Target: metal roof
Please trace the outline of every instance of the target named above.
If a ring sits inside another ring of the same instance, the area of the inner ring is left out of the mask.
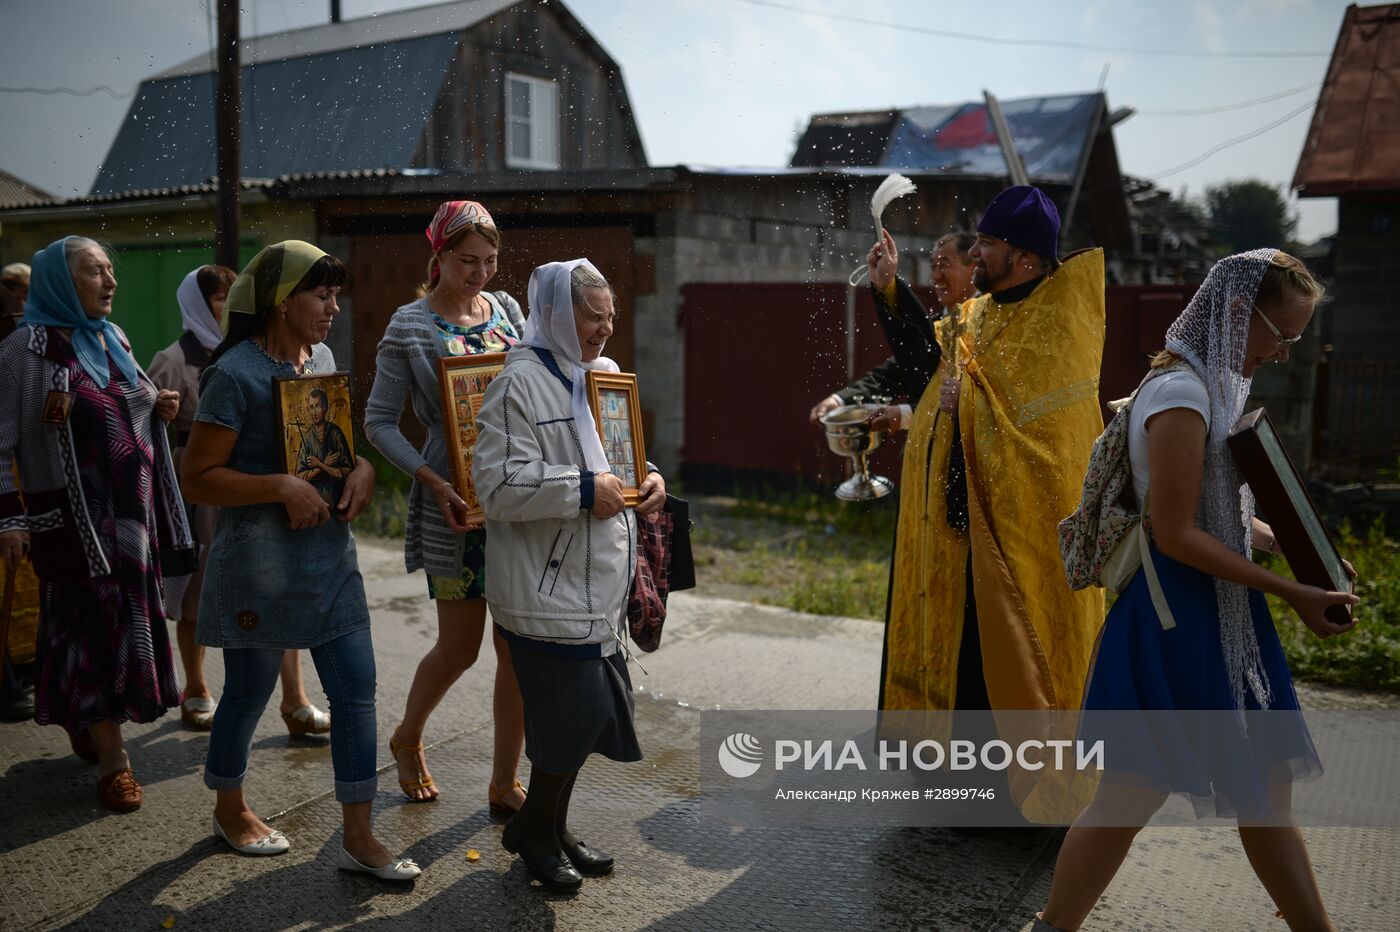
[[[522,0],[458,0],[388,13],[378,14],[245,39],[240,44],[241,61],[246,65],[283,60],[358,48],[366,45],[388,43],[438,34],[459,32],[517,4]],[[213,54],[205,52],[148,79],[154,81],[213,72]]]
[[[872,166],[879,164],[887,148],[892,129],[898,116],[898,111],[871,111],[864,112],[816,115],[812,118],[799,143],[791,161],[792,168],[859,165]]]
[[[864,166],[839,166],[804,168],[778,167],[724,167],[682,164],[673,166],[574,170],[525,171],[513,170],[479,173],[427,168],[315,171],[268,178],[242,178],[241,190],[272,200],[317,200],[346,197],[439,197],[467,190],[484,193],[672,190],[686,189],[698,178],[791,178],[830,181],[841,179],[881,179],[888,169]],[[12,205],[0,209],[0,216],[18,212],[40,214],[53,210],[70,210],[104,206],[152,204],[211,196],[218,191],[217,180],[211,177],[195,184],[120,191],[111,193]],[[965,176],[950,172],[912,169],[905,172],[914,181],[947,184],[986,181],[985,176]]]
[[[0,169],[0,209],[8,209],[23,206],[35,206],[57,203],[59,199],[54,195],[37,187],[10,173]]]
[[[1400,191],[1400,4],[1347,8],[1292,184],[1302,196],[1331,196],[1355,191]]]
[[[546,7],[574,40],[602,63],[612,96],[621,110],[630,147],[646,158],[619,66],[560,0],[460,0],[453,2],[354,19],[250,39],[242,44],[243,123],[242,172],[245,177],[277,178],[330,172],[409,168],[464,31],[510,8],[532,2]],[[91,188],[90,197],[113,197],[129,191],[154,192],[201,185],[216,174],[213,116],[214,79],[207,52],[143,82]]]
[[[311,172],[409,166],[454,55],[460,35],[448,32],[317,53],[312,56],[261,62],[243,67],[242,173],[249,177],[275,177]],[[93,195],[201,184],[216,174],[214,111],[214,75],[206,72],[144,82],[90,190]]]

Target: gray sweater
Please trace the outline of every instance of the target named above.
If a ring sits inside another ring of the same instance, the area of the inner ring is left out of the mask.
[[[23,530],[31,534],[30,558],[37,575],[47,581],[58,582],[107,576],[113,572],[110,556],[104,550],[83,490],[71,425],[48,423],[44,419],[51,392],[69,393],[69,371],[54,340],[64,339],[44,325],[22,325],[0,344],[0,383],[8,388],[0,408],[0,532]],[[193,571],[195,552],[171,459],[164,422],[153,416],[142,425],[149,430],[154,456],[156,520],[162,572],[171,577]],[[139,387],[131,390],[155,397],[157,388],[138,366]],[[118,339],[130,350],[124,334],[117,328]],[[16,462],[23,495],[14,480]]]
[[[447,446],[442,432],[443,420],[436,362],[444,354],[426,299],[421,298],[399,308],[392,317],[377,350],[375,379],[365,409],[365,431],[370,443],[395,466],[412,477],[425,463],[443,477],[451,478]],[[431,575],[456,577],[461,572],[463,539],[445,523],[433,495],[414,479],[409,495],[404,560],[409,573],[421,568]],[[427,438],[421,451],[414,448],[398,427],[405,400],[410,399],[415,417],[427,428]],[[520,335],[525,319],[517,302],[505,292],[483,293],[494,308],[501,310]]]

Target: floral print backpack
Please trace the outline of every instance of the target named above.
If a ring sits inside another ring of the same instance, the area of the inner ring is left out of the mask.
[[[1139,513],[1132,487],[1132,474],[1129,453],[1129,425],[1133,401],[1149,380],[1184,367],[1176,365],[1152,371],[1129,397],[1108,403],[1115,413],[1092,448],[1078,509],[1058,524],[1059,543],[1068,583],[1073,591],[1097,585],[1119,594],[1133,581],[1139,568],[1145,568],[1151,595],[1164,630],[1176,626],[1151,559],[1149,544],[1150,522],[1146,507]]]

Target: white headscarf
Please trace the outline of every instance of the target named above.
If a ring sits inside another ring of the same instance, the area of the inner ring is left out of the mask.
[[[571,276],[574,269],[582,265],[603,277],[587,259],[576,259],[565,262],[548,263],[535,269],[529,280],[527,298],[530,312],[522,336],[522,344],[550,351],[566,366],[565,374],[572,380],[572,410],[587,468],[595,473],[605,473],[610,469],[588,400],[586,385],[587,370],[620,371],[616,362],[604,356],[587,363],[583,362],[576,326],[572,298]]]
[[[177,289],[177,300],[180,307],[184,329],[192,333],[206,350],[213,351],[224,340],[219,322],[215,318],[198,284],[197,277],[200,269],[196,268],[186,275]]]
[[[1206,385],[1212,406],[1201,501],[1208,533],[1249,559],[1254,501],[1251,491],[1243,485],[1225,440],[1243,412],[1252,380],[1242,374],[1250,323],[1260,284],[1277,250],[1261,249],[1227,257],[1214,264],[1192,301],[1167,331],[1166,348],[1185,360]],[[1237,709],[1244,710],[1247,688],[1263,710],[1270,707],[1271,690],[1263,668],[1246,587],[1217,577],[1215,583],[1223,652]]]

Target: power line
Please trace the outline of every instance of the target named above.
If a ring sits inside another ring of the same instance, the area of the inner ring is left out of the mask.
[[[1330,57],[1330,51],[1227,51],[1196,49],[1145,48],[1120,47],[1076,42],[1070,40],[1010,38],[937,29],[884,20],[878,20],[818,10],[771,0],[734,0],[741,3],[793,12],[863,25],[893,28],[901,31],[998,45],[1041,46],[1090,51],[1124,53],[1144,55],[1210,58],[1285,58]]]
[[[100,85],[91,88],[51,87],[47,88],[26,86],[18,87],[0,87],[0,92],[7,93],[29,93],[45,95],[64,94],[79,97],[85,97],[100,93],[104,93],[115,99],[120,100],[130,97],[132,92],[119,93],[107,85]]]
[[[1242,109],[1288,97],[1320,86],[1322,82],[1318,81],[1262,97],[1236,103],[1193,109],[1136,110],[1138,116],[1192,116],[1219,113]]]
[[[1162,172],[1148,175],[1151,180],[1157,181],[1195,166],[1217,153],[1225,149],[1254,138],[1279,126],[1313,107],[1311,101],[1284,116],[1245,134],[1215,145],[1192,160]]]

